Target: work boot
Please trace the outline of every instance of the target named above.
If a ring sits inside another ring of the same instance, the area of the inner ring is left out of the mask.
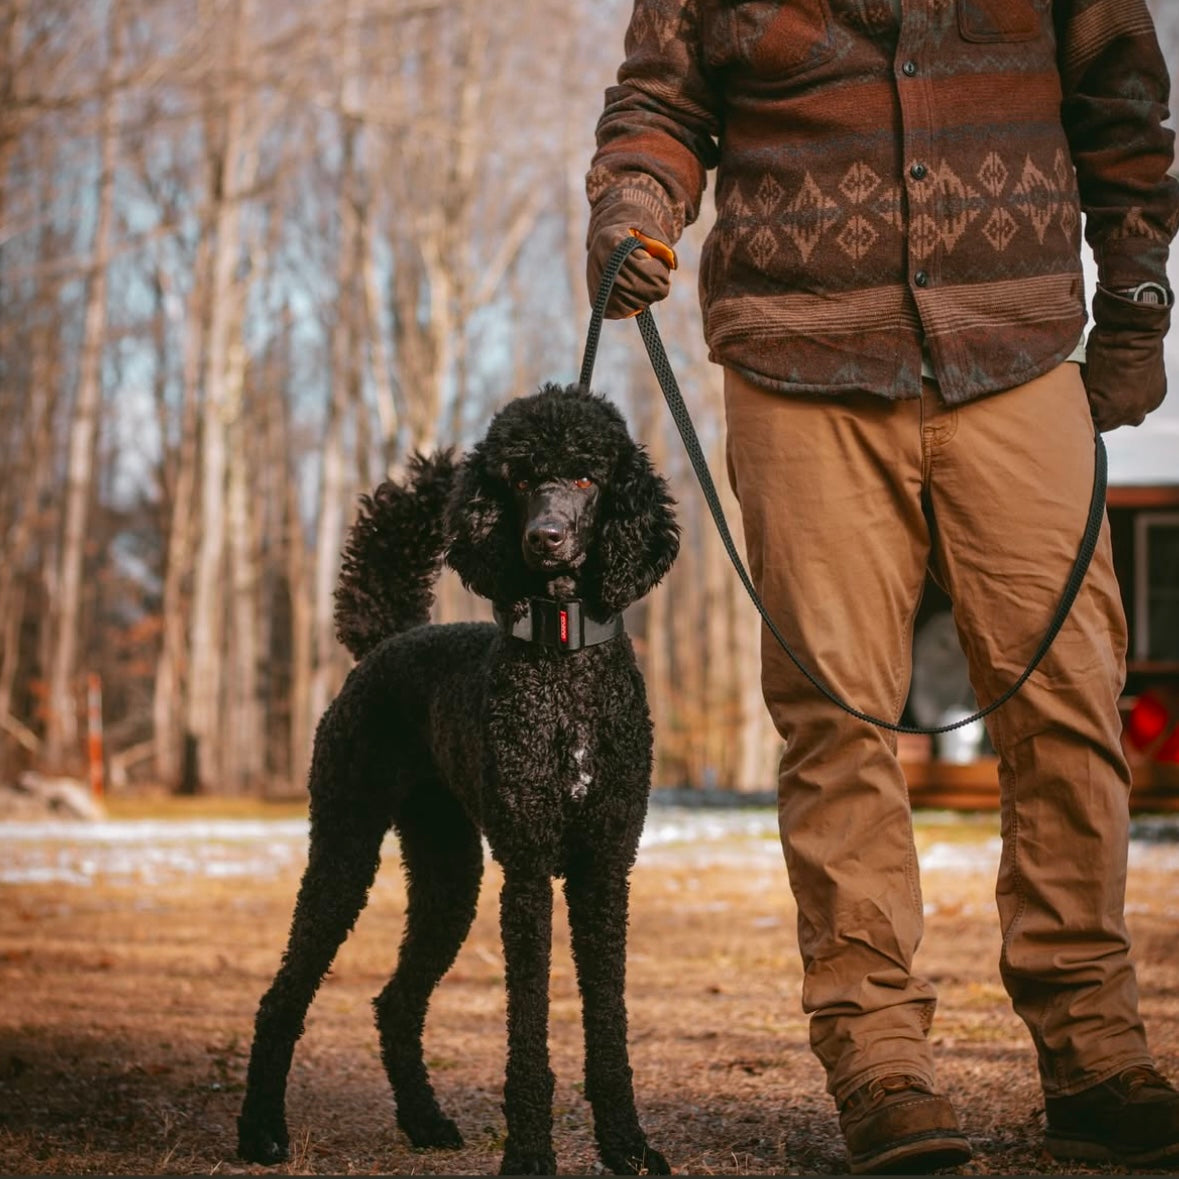
[[[1067,1097],[1046,1097],[1046,1148],[1059,1160],[1104,1161],[1113,1160],[1129,1166],[1146,1166],[1179,1159],[1179,1091],[1151,1066],[1133,1066],[1099,1084]]]
[[[970,1145],[957,1123],[957,1116],[946,1098],[933,1092],[921,1078],[899,1074],[879,1077],[856,1089],[839,1110],[839,1125],[847,1142],[851,1174],[927,1174],[942,1167],[953,1167],[970,1160]]]
[[[970,1161],[971,1151],[968,1141],[961,1131],[953,1108],[946,1098],[932,1092],[926,1083],[917,1077],[897,1074],[874,1079],[853,1092],[841,1106],[840,1119],[850,1158],[850,1174],[879,1173],[923,1174]]]

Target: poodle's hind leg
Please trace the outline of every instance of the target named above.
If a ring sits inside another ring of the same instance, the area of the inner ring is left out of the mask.
[[[396,820],[407,885],[407,915],[396,971],[374,1004],[383,1062],[395,1097],[397,1123],[415,1147],[459,1147],[464,1143],[456,1125],[440,1110],[424,1064],[422,1040],[426,1012],[432,992],[452,964],[474,918],[483,868],[483,853],[479,833],[452,796],[439,789],[418,792]]]
[[[308,863],[300,886],[286,951],[273,983],[260,1002],[247,1075],[246,1092],[239,1121],[238,1154],[255,1163],[274,1164],[287,1160],[288,1137],[285,1119],[285,1089],[295,1044],[303,1032],[304,1018],[321,981],[363,907],[379,863],[380,847],[387,826],[370,815],[313,815]]]
[[[568,866],[565,884],[574,961],[582,999],[585,1048],[585,1092],[592,1108],[596,1136],[603,1163],[616,1174],[670,1174],[667,1159],[649,1146],[639,1123],[635,1105],[631,1067],[628,1059],[625,989],[629,862],[617,848],[614,855],[590,848],[577,855]]]

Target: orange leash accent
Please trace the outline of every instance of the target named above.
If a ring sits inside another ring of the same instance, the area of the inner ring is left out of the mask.
[[[632,227],[629,230],[630,235],[639,240],[643,249],[673,270],[678,269],[678,262],[675,252],[672,247],[663,242],[644,234],[636,228]]]

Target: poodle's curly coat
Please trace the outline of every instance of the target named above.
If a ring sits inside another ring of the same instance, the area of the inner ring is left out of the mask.
[[[507,404],[461,464],[448,451],[413,461],[406,487],[385,482],[365,503],[349,539],[337,595],[337,633],[360,660],[318,726],[310,777],[311,849],[281,967],[259,1006],[239,1131],[239,1152],[250,1161],[273,1163],[286,1158],[285,1086],[295,1044],[317,987],[367,899],[387,829],[397,830],[409,897],[397,969],[374,1004],[383,1061],[395,1095],[398,1123],[415,1146],[460,1146],[460,1132],[439,1108],[424,1065],[421,1033],[431,992],[453,961],[473,919],[482,871],[481,834],[504,871],[500,910],[509,1005],[503,1173],[555,1174],[547,1029],[553,877],[563,878],[583,1009],[586,1093],[603,1162],[616,1173],[668,1173],[666,1160],[648,1146],[636,1114],[628,1054],[624,990],[628,881],[648,802],[653,738],[643,681],[626,634],[570,653],[513,638],[491,623],[428,625],[433,580],[443,559],[508,619],[521,617],[531,599],[580,599],[588,617],[602,621],[647,593],[669,569],[679,548],[667,487],[610,402],[578,388],[551,386]],[[570,488],[588,531],[584,539],[529,517],[528,488]]]

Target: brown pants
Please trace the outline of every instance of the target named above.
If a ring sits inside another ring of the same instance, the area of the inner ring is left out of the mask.
[[[898,718],[910,681],[912,627],[928,563],[949,594],[978,700],[989,703],[1020,674],[1046,629],[1077,551],[1093,481],[1093,429],[1077,365],[1067,364],[1026,385],[959,407],[945,407],[929,383],[921,400],[890,402],[873,397],[797,398],[769,392],[726,370],[729,477],[741,504],[751,575],[777,625],[804,661],[850,704],[877,717]],[[996,891],[1003,938],[1000,972],[1015,1009],[1032,1031],[1045,1092],[1062,1096],[1098,1083],[1128,1065],[1149,1062],[1123,913],[1127,853],[1129,772],[1121,751],[1117,702],[1124,680],[1125,625],[1106,526],[1083,587],[1048,656],[1017,695],[987,720],[1000,761],[1002,853]],[[803,1006],[811,1014],[811,1040],[837,1102],[872,1078],[901,1071],[934,1081],[928,1034],[935,1006],[935,989],[910,970],[923,928],[922,903],[907,791],[892,735],[839,711],[807,684],[763,626],[763,690],[774,722],[786,745],[779,769],[779,814],[804,966]]]

